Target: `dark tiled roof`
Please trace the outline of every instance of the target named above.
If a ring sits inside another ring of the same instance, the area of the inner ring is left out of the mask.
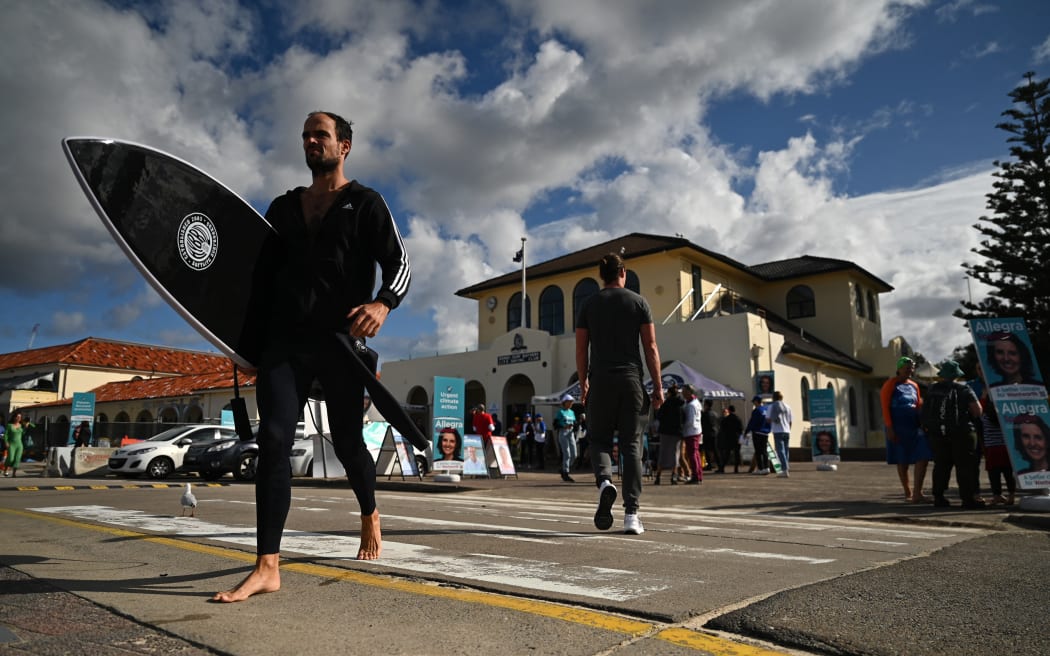
[[[759,264],[748,267],[750,271],[760,278],[769,281],[781,280],[832,272],[851,270],[858,271],[869,278],[885,292],[892,291],[892,286],[852,262],[836,259],[804,255],[799,257]]]
[[[764,306],[744,298],[738,298],[736,303],[750,312],[764,316],[770,331],[784,336],[783,353],[804,356],[865,373],[872,373],[872,367],[835,348],[783,317],[771,311]]]
[[[601,258],[609,252],[619,252],[623,248],[623,257],[628,263],[633,258],[678,249],[687,249],[722,262],[744,274],[766,281],[772,281],[836,271],[855,270],[869,278],[882,291],[892,291],[891,286],[852,262],[806,255],[794,258],[750,266],[721,254],[699,246],[682,237],[670,237],[640,233],[633,233],[578,251],[527,267],[525,276],[531,280],[583,269],[595,269]],[[517,270],[456,291],[457,296],[470,297],[488,290],[520,281],[521,271]]]
[[[89,337],[73,343],[5,354],[0,354],[0,371],[32,366],[65,364],[76,366],[105,368],[117,370],[161,373],[166,374],[195,374],[220,371],[232,371],[232,362],[224,355],[121,342]]]
[[[232,396],[234,384],[232,370],[225,372],[167,377],[145,380],[112,382],[93,389],[96,403],[182,397],[202,392],[229,389]],[[238,383],[242,388],[254,386],[256,376],[242,373],[238,373]],[[46,403],[36,404],[32,408],[62,406],[70,405],[72,399],[64,399]]]
[[[598,263],[602,257],[611,252],[619,253],[623,248],[623,258],[629,263],[631,259],[666,251],[685,248],[718,260],[745,273],[750,273],[745,265],[723,255],[699,246],[682,237],[669,237],[639,233],[633,233],[543,262],[526,267],[526,277],[532,279],[546,277],[583,269],[591,269],[596,273]],[[458,296],[469,297],[487,290],[503,286],[520,280],[521,272],[518,270],[462,289],[456,292]]]

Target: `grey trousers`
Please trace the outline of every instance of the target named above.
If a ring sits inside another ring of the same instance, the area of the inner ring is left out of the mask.
[[[642,468],[642,431],[644,424],[645,392],[640,379],[636,376],[592,376],[587,402],[588,435],[592,465],[598,486],[604,478],[612,481],[612,468],[615,448],[622,477],[621,492],[625,511],[629,514],[637,511],[641,492]]]

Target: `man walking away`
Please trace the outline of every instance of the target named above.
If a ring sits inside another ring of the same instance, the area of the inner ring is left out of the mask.
[[[653,382],[652,406],[659,409],[663,402],[660,360],[651,310],[646,300],[636,293],[625,288],[626,271],[623,259],[617,254],[610,253],[601,260],[598,270],[605,286],[582,307],[576,323],[576,360],[582,400],[587,409],[591,458],[599,493],[599,504],[593,521],[599,530],[608,530],[614,524],[611,510],[618,493],[612,482],[614,435],[618,433],[624,491],[624,533],[637,535],[645,531],[638,515],[642,475],[642,421],[648,413],[649,403],[642,382],[642,365],[638,346],[640,341],[647,369]]]

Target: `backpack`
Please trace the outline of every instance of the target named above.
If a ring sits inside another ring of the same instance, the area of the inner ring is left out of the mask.
[[[932,435],[942,437],[946,436],[950,437],[962,433],[970,433],[973,429],[967,408],[963,406],[959,388],[963,385],[953,382],[948,384],[938,383],[929,388],[922,407],[921,420],[923,427]]]

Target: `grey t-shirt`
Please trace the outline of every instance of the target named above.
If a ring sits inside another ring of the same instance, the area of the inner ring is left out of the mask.
[[[588,330],[590,341],[589,375],[592,379],[596,376],[612,374],[620,375],[631,374],[642,376],[642,363],[639,332],[642,325],[653,323],[651,310],[646,300],[638,294],[625,288],[603,288],[585,304],[577,318],[576,327]]]

